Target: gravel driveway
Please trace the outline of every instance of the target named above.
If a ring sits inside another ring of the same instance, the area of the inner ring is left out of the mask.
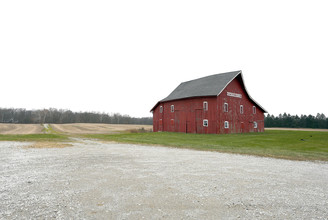
[[[161,147],[142,146],[123,144],[105,143],[87,140],[80,140],[71,147],[61,148],[26,148],[27,143],[9,142],[0,142],[0,219],[113,219],[269,219],[328,219],[328,163],[293,161],[247,156]]]

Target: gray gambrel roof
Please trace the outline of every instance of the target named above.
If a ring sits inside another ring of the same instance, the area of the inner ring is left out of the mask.
[[[250,97],[247,91],[243,81],[242,75],[242,71],[234,71],[230,72],[212,75],[181,83],[170,95],[165,98],[161,100],[153,107],[151,111],[156,107],[159,103],[169,101],[181,99],[196,97],[217,96],[221,94],[221,93],[231,81],[240,75],[242,82],[248,96],[251,100],[253,102],[266,113],[266,110],[258,104]]]
[[[196,97],[209,96],[216,96],[220,94],[223,90],[237,75],[241,73],[241,71],[233,71],[235,72],[230,72],[219,74],[212,75],[205,77],[185,82],[181,83],[169,96],[160,101],[161,102],[186,98]]]

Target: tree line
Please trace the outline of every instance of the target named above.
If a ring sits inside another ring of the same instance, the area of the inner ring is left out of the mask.
[[[328,118],[323,114],[318,113],[316,116],[310,115],[301,115],[301,116],[284,113],[285,114],[280,114],[277,116],[271,115],[269,114],[266,116],[264,121],[265,127],[278,127],[297,128],[319,128],[328,129]]]
[[[122,115],[119,113],[107,114],[109,113],[89,112],[73,112],[69,110],[52,108],[47,109],[31,110],[27,110],[23,108],[0,108],[0,123],[8,123],[31,124],[36,124],[51,123],[55,124],[74,123],[95,123],[118,124],[140,124],[151,125],[153,121],[151,117],[132,117],[128,115]]]

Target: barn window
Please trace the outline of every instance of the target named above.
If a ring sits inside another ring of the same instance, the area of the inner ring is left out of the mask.
[[[230,122],[226,121],[224,123],[224,128],[227,128],[225,129],[229,128],[229,123]]]
[[[160,106],[160,113],[163,113],[163,106]]]
[[[244,113],[243,106],[244,105],[240,105],[240,114],[243,114]]]
[[[208,127],[208,120],[206,119],[203,120],[203,125],[204,127]]]
[[[208,102],[206,101],[203,102],[203,107],[204,111],[207,111],[208,109]]]
[[[174,105],[171,105],[171,112],[174,112]]]
[[[257,122],[254,122],[254,128],[257,128]]]
[[[224,112],[228,112],[228,103],[224,103]]]
[[[256,114],[256,106],[253,106],[253,114]]]

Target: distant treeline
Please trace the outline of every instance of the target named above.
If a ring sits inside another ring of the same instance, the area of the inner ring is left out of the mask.
[[[279,114],[279,116],[276,116],[268,114],[265,118],[264,123],[265,123],[265,127],[278,127],[297,128],[324,128],[328,129],[328,118],[323,114],[318,113],[316,116],[308,115],[302,115],[300,116],[296,115],[292,115],[284,113],[285,114]]]
[[[54,108],[38,110],[28,110],[21,108],[17,109],[11,108],[0,108],[0,123],[9,123],[32,124],[36,124],[51,123],[55,124],[70,123],[96,123],[119,124],[139,124],[152,125],[152,117],[143,117],[139,118],[126,115],[122,115],[118,113],[111,114],[95,112],[73,112],[69,110],[58,109]]]

